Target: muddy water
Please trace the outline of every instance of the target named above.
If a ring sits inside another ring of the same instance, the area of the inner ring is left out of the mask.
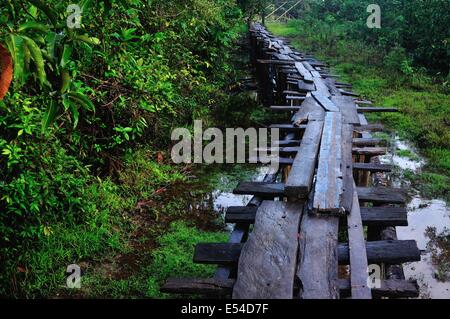
[[[406,227],[397,227],[398,239],[405,240],[412,239],[416,240],[419,248],[422,252],[422,257],[420,262],[408,263],[404,265],[405,275],[407,279],[413,279],[417,280],[420,287],[420,298],[430,298],[435,299],[450,298],[450,209],[445,202],[437,199],[427,200],[423,198],[416,191],[408,205],[408,219],[409,225]],[[391,152],[387,155],[380,158],[383,163],[391,163],[401,170],[391,178],[392,184],[397,187],[406,186],[402,178],[402,171],[410,170],[418,174],[425,163],[424,159],[420,157],[412,146],[406,142],[402,141],[397,137],[394,137]],[[409,151],[413,156],[410,158],[401,157],[396,154],[399,151]]]

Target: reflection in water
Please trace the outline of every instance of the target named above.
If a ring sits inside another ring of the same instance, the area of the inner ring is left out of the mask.
[[[423,250],[421,262],[407,263],[404,267],[405,275],[407,279],[411,278],[417,280],[420,287],[421,298],[450,298],[450,285],[449,278],[450,253],[449,248],[450,210],[443,201],[438,200],[426,201],[416,196],[408,206],[409,210],[408,218],[409,226],[405,227],[397,227],[398,239],[410,239],[414,238],[417,242],[419,249]]]
[[[397,232],[398,238],[403,240],[416,239],[418,246],[422,251],[422,257],[420,262],[408,263],[404,265],[405,275],[407,279],[413,279],[417,280],[420,287],[420,298],[450,298],[450,292],[449,269],[450,265],[449,254],[450,254],[449,247],[450,211],[445,202],[440,200],[435,200],[427,201],[416,195],[408,205],[408,218],[409,226],[405,227],[397,227]],[[391,153],[384,156],[380,157],[380,162],[392,164],[403,170],[410,170],[416,173],[419,172],[425,163],[424,159],[420,157],[412,146],[396,137],[395,137],[392,143],[393,148]],[[395,187],[406,187],[401,173],[399,176],[392,176],[391,184]],[[401,151],[411,156],[405,157],[397,155]]]

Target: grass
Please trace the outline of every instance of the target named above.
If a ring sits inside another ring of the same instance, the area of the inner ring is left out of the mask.
[[[365,98],[372,100],[378,106],[397,107],[400,113],[390,113],[368,114],[368,121],[382,122],[390,129],[395,130],[400,137],[412,141],[418,148],[421,155],[426,157],[427,163],[422,173],[411,176],[407,174],[420,189],[425,197],[439,197],[450,201],[450,135],[449,124],[450,96],[448,92],[448,83],[442,82],[407,64],[407,59],[401,50],[395,49],[388,53],[378,51],[368,45],[347,36],[343,25],[330,25],[324,22],[315,20],[307,21],[291,20],[287,24],[275,23],[268,23],[268,29],[276,35],[290,38],[292,45],[301,51],[314,54],[317,58],[330,63],[333,67],[333,73],[341,74],[341,81],[353,84],[353,90],[361,94]]]

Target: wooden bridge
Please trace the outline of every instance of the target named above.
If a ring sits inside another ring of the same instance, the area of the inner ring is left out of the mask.
[[[274,151],[279,151],[279,172],[266,174],[263,182],[241,182],[234,191],[235,194],[255,195],[246,207],[229,207],[226,214],[226,223],[236,223],[228,243],[199,243],[195,250],[193,262],[218,265],[214,278],[170,278],[162,288],[163,292],[206,295],[211,297],[228,296],[237,299],[335,299],[342,298],[365,299],[386,297],[395,298],[417,297],[418,293],[417,282],[405,280],[401,263],[420,261],[420,252],[414,240],[396,240],[395,226],[407,226],[406,196],[404,190],[383,187],[383,173],[391,171],[391,166],[380,164],[376,157],[387,152],[382,140],[371,136],[371,132],[383,130],[382,124],[368,124],[364,112],[393,112],[397,110],[372,106],[370,102],[360,100],[358,95],[350,91],[352,86],[338,81],[336,76],[331,74],[327,66],[312,57],[293,50],[286,41],[272,36],[262,25],[256,24],[250,29],[251,57],[257,72],[259,95],[264,105],[276,112],[283,112],[288,115],[286,123],[274,124],[270,127],[281,129],[283,134]],[[368,286],[368,265],[378,265],[381,270],[381,281],[375,286]]]

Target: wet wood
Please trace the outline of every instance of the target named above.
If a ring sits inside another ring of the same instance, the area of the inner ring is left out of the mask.
[[[363,224],[367,226],[381,227],[396,226],[407,226],[408,224],[407,212],[406,208],[398,207],[373,207],[371,208],[361,208],[361,215],[363,220]]]
[[[298,248],[298,231],[303,205],[296,203],[291,203],[264,201],[257,211],[254,228],[248,240],[243,247],[239,260],[237,280],[233,290],[233,299],[292,299],[293,295],[296,260],[296,252]]]
[[[285,186],[285,194],[290,197],[295,198],[307,198],[307,197],[311,190],[316,166],[323,126],[323,122],[319,121],[310,121],[307,125],[307,127],[303,136],[299,151],[294,160],[290,173]]]
[[[383,297],[392,298],[415,298],[419,296],[419,289],[416,281],[412,280],[411,281],[401,280],[397,280],[389,279],[387,280],[381,280],[381,287],[372,289],[371,291],[374,298],[379,298]],[[341,297],[349,297],[351,294],[351,285],[349,279],[340,279],[339,284],[340,291]]]
[[[357,192],[354,189],[353,194],[353,202],[352,209],[347,218],[349,248],[350,270],[351,294],[352,299],[371,299],[372,297],[370,288],[367,286],[368,272],[368,261],[367,257],[363,226]]]
[[[222,296],[231,295],[232,290],[235,283],[235,279],[224,279],[202,278],[169,278],[161,288],[160,291],[164,293],[185,294],[196,294],[207,295]]]
[[[319,214],[333,214],[340,215],[346,212],[342,206],[341,199],[343,192],[342,154],[342,118],[341,113],[335,112],[330,112],[326,114],[321,142],[315,188],[313,206],[314,213]]]

